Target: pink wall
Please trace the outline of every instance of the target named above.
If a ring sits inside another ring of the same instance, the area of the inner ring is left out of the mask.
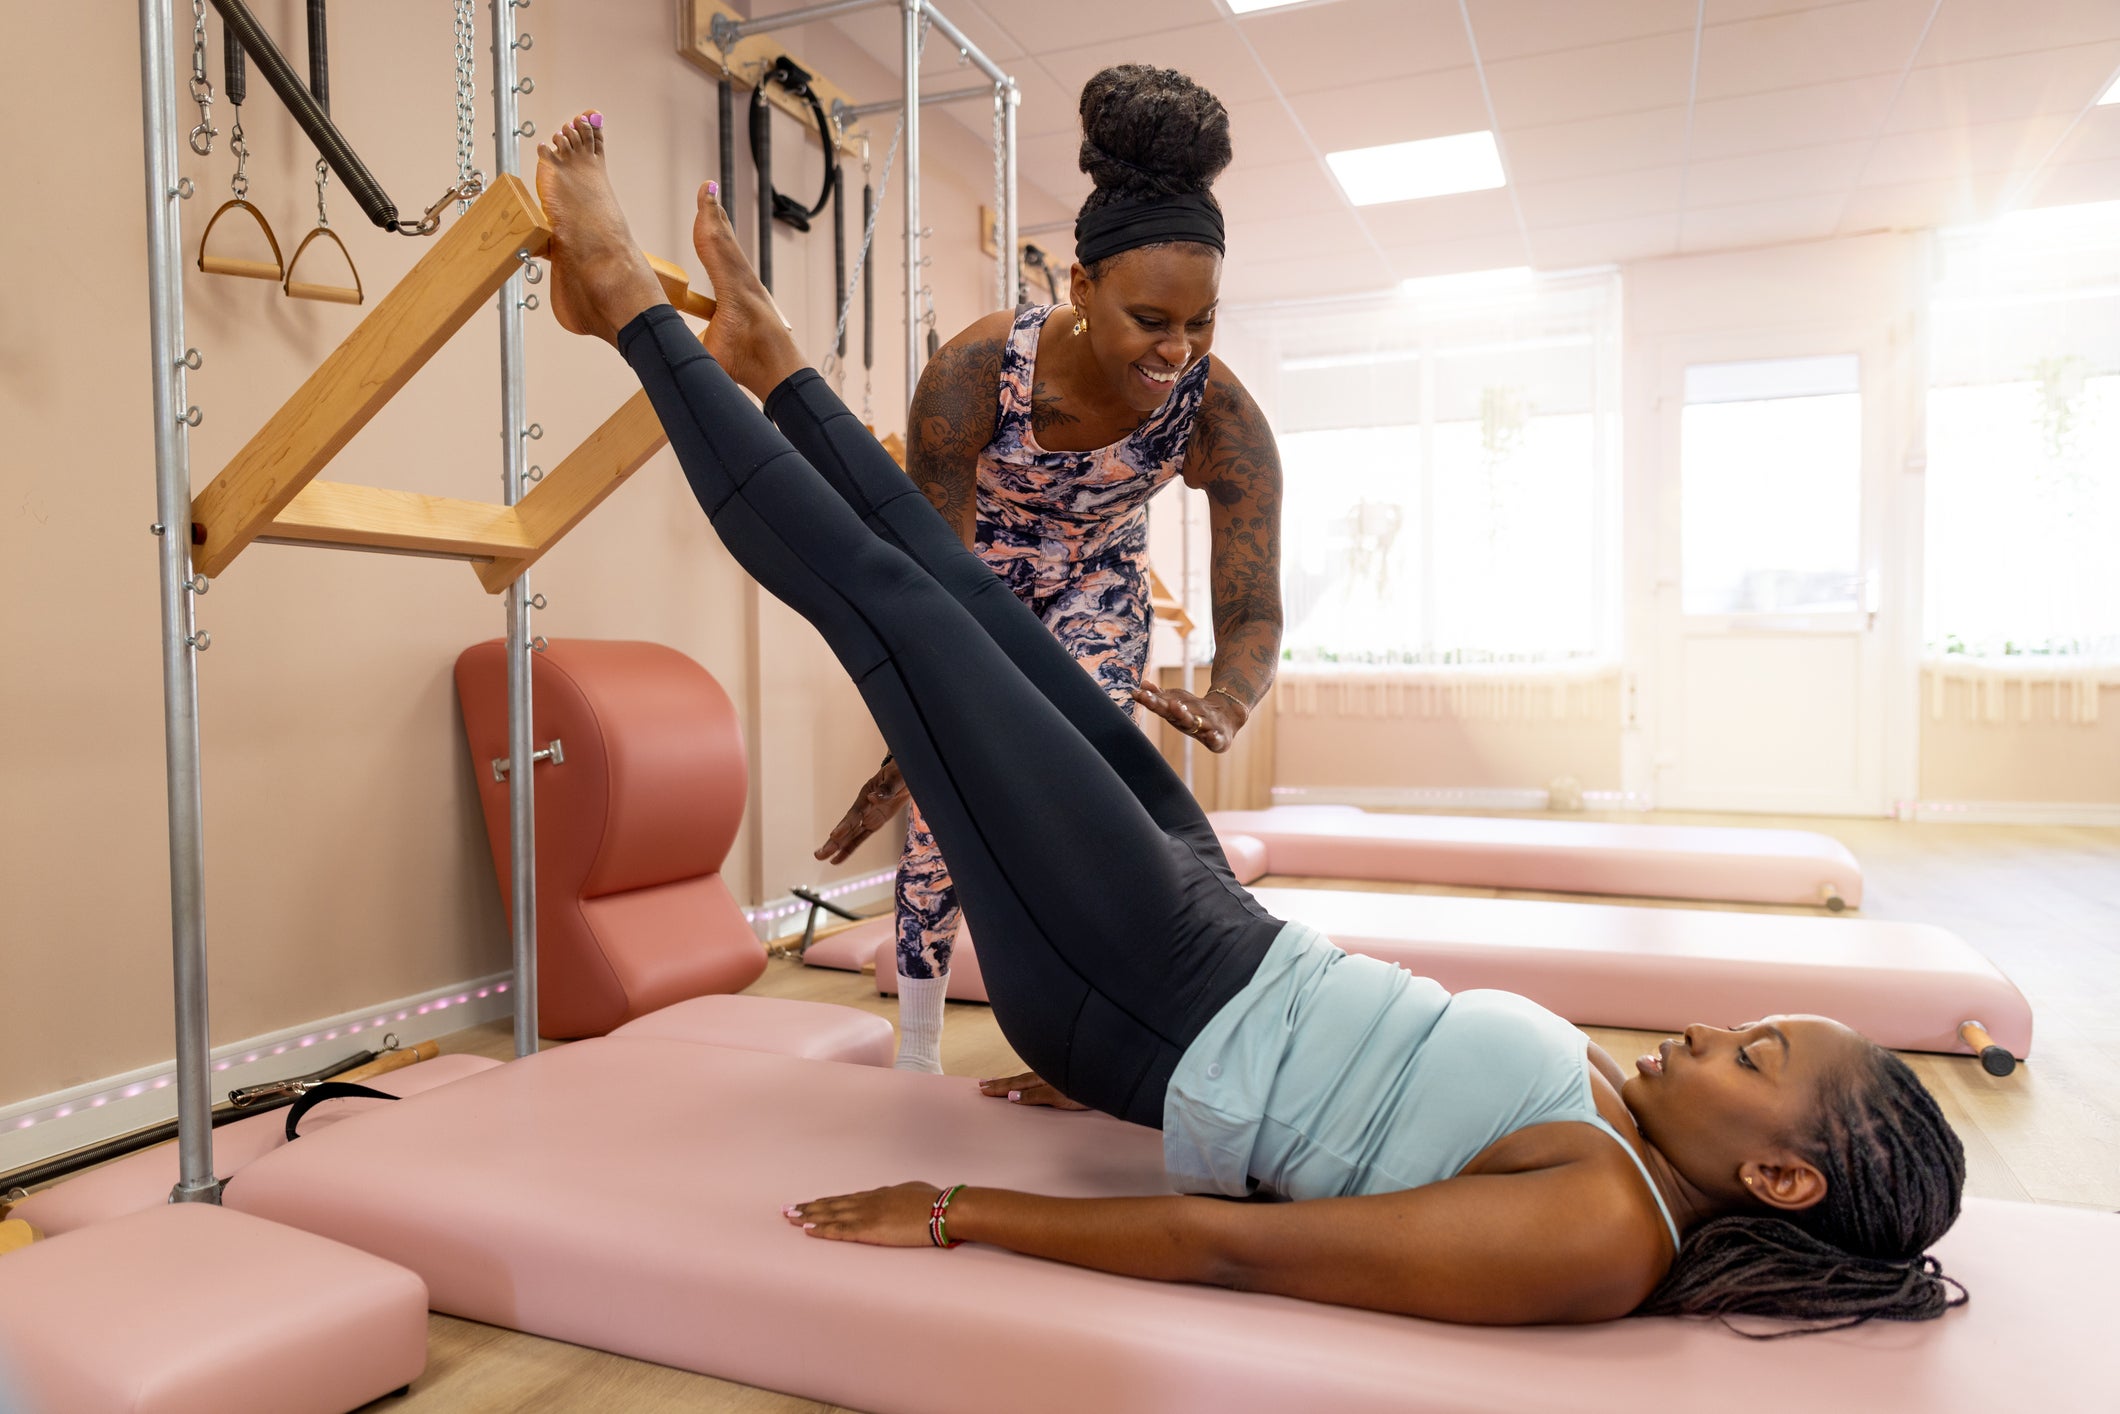
[[[0,887],[8,900],[0,1007],[0,1104],[159,1061],[170,1056],[167,872],[151,442],[136,23],[130,4],[9,6],[0,16],[5,51],[50,60],[18,66],[14,96],[41,139],[6,146],[0,178],[10,196],[0,322],[0,602],[9,606],[0,702],[12,756],[0,826]],[[257,546],[236,561],[198,604],[214,646],[200,661],[215,1044],[504,969],[509,950],[448,674],[461,647],[502,632],[501,607],[460,564]],[[774,605],[756,604],[663,453],[536,568],[539,633],[660,640],[692,655],[756,710],[747,725],[762,802],[738,843],[732,878],[767,892],[889,866],[895,843],[880,839],[838,871],[809,855],[882,751],[851,687],[808,628]],[[523,108],[543,132],[588,105],[609,115],[613,173],[643,245],[688,265],[694,186],[714,169],[714,85],[674,53],[671,4],[541,5],[523,13],[536,89]],[[191,442],[200,488],[358,320],[355,309],[286,299],[269,283],[201,276],[188,263],[232,170],[223,142],[209,160],[182,153],[200,196],[184,206],[188,339],[206,358],[189,389],[206,416]],[[333,112],[398,202],[424,206],[454,170],[453,44],[446,5],[376,0],[332,12]],[[481,313],[333,464],[332,479],[498,500],[498,378],[492,315]],[[949,121],[928,122],[923,209],[936,234],[932,283],[946,334],[993,304],[991,264],[973,245],[991,163],[985,146]],[[564,335],[543,310],[528,317],[529,413],[546,431],[532,458],[550,467],[631,391],[630,374],[605,346]],[[310,151],[255,73],[245,115],[255,200],[290,250],[314,215]],[[893,191],[872,254],[879,317],[874,402],[883,431],[902,425],[901,256]],[[776,245],[780,300],[809,347],[821,353],[833,323],[831,242],[783,234]],[[388,289],[425,247],[372,229],[335,182],[331,210],[371,293]],[[858,94],[887,95],[896,78],[827,30],[788,34],[789,50]],[[814,189],[820,158],[786,127],[775,144],[779,185]],[[262,0],[259,19],[300,55],[303,6]],[[481,41],[478,128],[486,167],[490,72]],[[210,72],[221,81],[219,21],[210,19]],[[191,6],[171,4],[188,53]],[[859,408],[858,313],[849,399]]]
[[[1968,712],[1962,683],[1948,686],[1942,720],[1925,711],[1920,726],[1920,796],[1927,801],[2099,804],[2120,805],[2120,687],[2102,688],[2097,722],[2084,724],[2056,718],[2052,684],[2033,685],[2031,719],[2025,720],[2019,710],[2019,687],[2009,689],[2007,721],[1976,720]]]

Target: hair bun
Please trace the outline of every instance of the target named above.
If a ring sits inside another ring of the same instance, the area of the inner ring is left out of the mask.
[[[1213,94],[1176,70],[1133,64],[1108,67],[1087,81],[1078,103],[1083,133],[1078,164],[1097,187],[1085,210],[1116,201],[1207,191],[1233,159],[1227,110]]]

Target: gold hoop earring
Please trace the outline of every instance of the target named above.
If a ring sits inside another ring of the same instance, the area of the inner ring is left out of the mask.
[[[1089,327],[1089,321],[1085,312],[1077,319],[1072,327],[1072,334],[1078,337],[1086,333]]]

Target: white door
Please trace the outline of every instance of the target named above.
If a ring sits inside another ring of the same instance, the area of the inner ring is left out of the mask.
[[[1652,742],[1653,798],[1657,807],[1799,814],[1886,815],[1883,716],[1887,640],[1880,630],[1885,495],[1892,456],[1890,360],[1884,334],[1842,331],[1680,342],[1664,351],[1659,392]]]

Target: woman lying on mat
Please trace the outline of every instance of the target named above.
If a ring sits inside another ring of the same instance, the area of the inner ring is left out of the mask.
[[[667,306],[606,180],[602,118],[588,114],[539,147],[538,189],[553,228],[553,308],[565,328],[613,341],[644,384],[692,488],[731,555],[821,632],[861,691],[953,866],[1001,1029],[1021,1057],[1072,1099],[1162,1131],[1173,1184],[1191,1193],[1307,1200],[1235,1204],[1193,1195],[1083,1201],[919,1182],[794,1205],[787,1216],[812,1236],[897,1246],[973,1240],[1117,1273],[1233,1286],[1465,1323],[1585,1322],[1638,1312],[1784,1315],[1819,1322],[1933,1318],[1965,1297],[1924,1253],[1958,1214],[1964,1155],[1938,1107],[1901,1060],[1819,1017],[1778,1017],[1730,1030],[1700,1026],[1639,1060],[1631,1077],[1563,1020],[1506,992],[1449,993],[1383,962],[1343,954],[1310,928],[1271,917],[1233,877],[1204,816],[1154,746],[976,556],[804,362],[744,260],[710,186],[702,190],[694,236],[721,305],[702,343]]]

